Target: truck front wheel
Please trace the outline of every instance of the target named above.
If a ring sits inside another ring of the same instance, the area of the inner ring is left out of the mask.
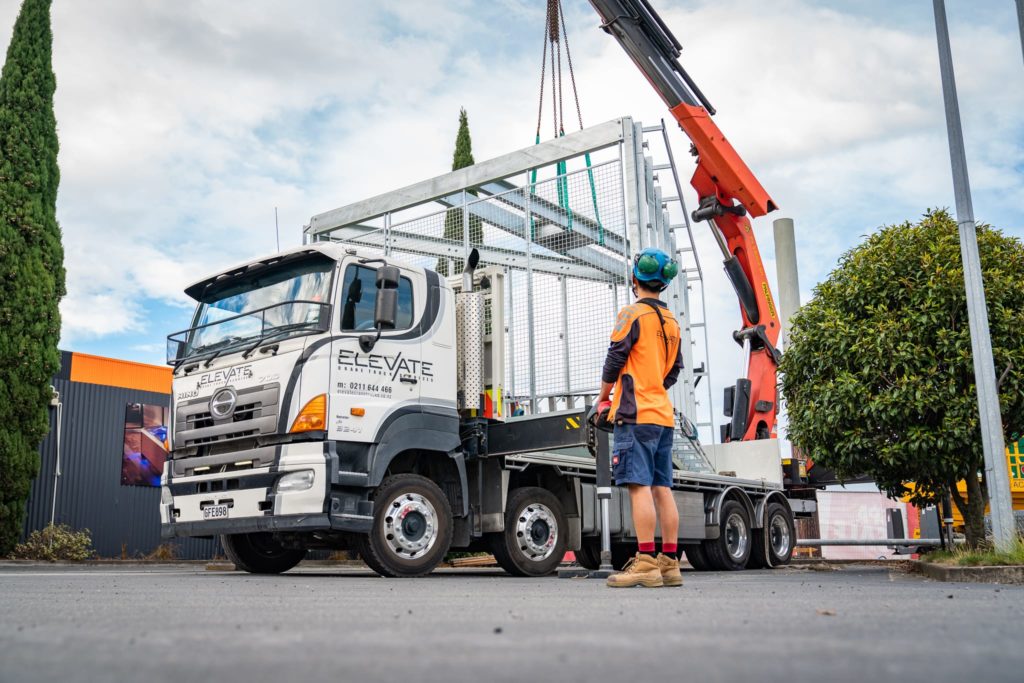
[[[306,549],[287,549],[280,545],[269,532],[254,533],[226,535],[221,535],[221,544],[227,556],[238,568],[250,573],[263,574],[275,574],[282,573],[296,566],[306,556]]]
[[[449,503],[441,489],[432,481],[420,475],[404,473],[390,477],[383,482],[374,495],[374,509],[373,524],[369,534],[360,538],[359,551],[365,563],[378,574],[389,577],[417,577],[429,574],[445,556],[451,543],[453,526],[452,515]]]
[[[560,502],[550,491],[537,487],[524,487],[513,490],[507,502],[503,533],[493,535],[494,555],[501,567],[511,574],[517,576],[541,576],[549,574],[556,569],[566,553],[567,539],[567,522]]]

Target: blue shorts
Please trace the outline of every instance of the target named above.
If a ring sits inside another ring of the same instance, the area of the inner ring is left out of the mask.
[[[622,424],[615,426],[612,450],[613,477],[617,485],[628,484],[637,484],[645,486],[671,486],[673,466],[672,460],[673,428],[659,425],[641,424]]]

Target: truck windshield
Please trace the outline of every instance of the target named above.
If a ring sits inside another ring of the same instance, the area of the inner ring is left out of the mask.
[[[185,332],[169,336],[168,362],[216,352],[223,352],[264,339],[281,339],[322,329],[328,323],[330,291],[335,262],[325,257],[315,257],[285,264],[268,266],[231,278],[204,293],[193,320],[193,327]]]

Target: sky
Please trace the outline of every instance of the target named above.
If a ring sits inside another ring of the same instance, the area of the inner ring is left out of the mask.
[[[281,247],[298,245],[309,216],[449,171],[460,106],[467,108],[477,161],[530,145],[534,137],[545,6],[543,0],[423,0],[399,2],[152,0],[56,0],[53,7],[55,103],[61,149],[58,209],[66,253],[69,293],[62,303],[62,349],[162,364],[167,333],[188,327],[192,306],[181,290],[206,274],[275,250],[274,208],[278,207]],[[719,111],[715,118],[781,209],[754,222],[763,258],[775,285],[771,219],[786,216],[795,219],[802,299],[834,268],[840,255],[880,226],[915,219],[931,207],[954,207],[932,8],[929,1],[655,0],[655,6],[684,46],[681,61]],[[947,0],[975,216],[1024,239],[1024,65],[1013,0]],[[585,125],[627,115],[651,124],[668,115],[662,103],[583,0],[563,0]],[[714,401],[739,372],[738,351],[724,340],[739,322],[734,296],[719,268],[712,240],[705,233],[697,239],[706,273]],[[0,0],[0,47],[8,43],[20,1]],[[685,136],[672,130],[677,161],[687,160]]]

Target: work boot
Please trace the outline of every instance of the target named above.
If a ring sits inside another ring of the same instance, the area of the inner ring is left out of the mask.
[[[660,587],[664,585],[658,562],[650,555],[638,552],[635,556],[627,562],[622,572],[611,575],[607,580],[607,586],[612,587],[631,587],[639,585],[646,587]]]
[[[683,585],[683,580],[678,559],[668,556],[663,553],[659,553],[657,557],[657,565],[660,570],[664,586],[679,586]]]

